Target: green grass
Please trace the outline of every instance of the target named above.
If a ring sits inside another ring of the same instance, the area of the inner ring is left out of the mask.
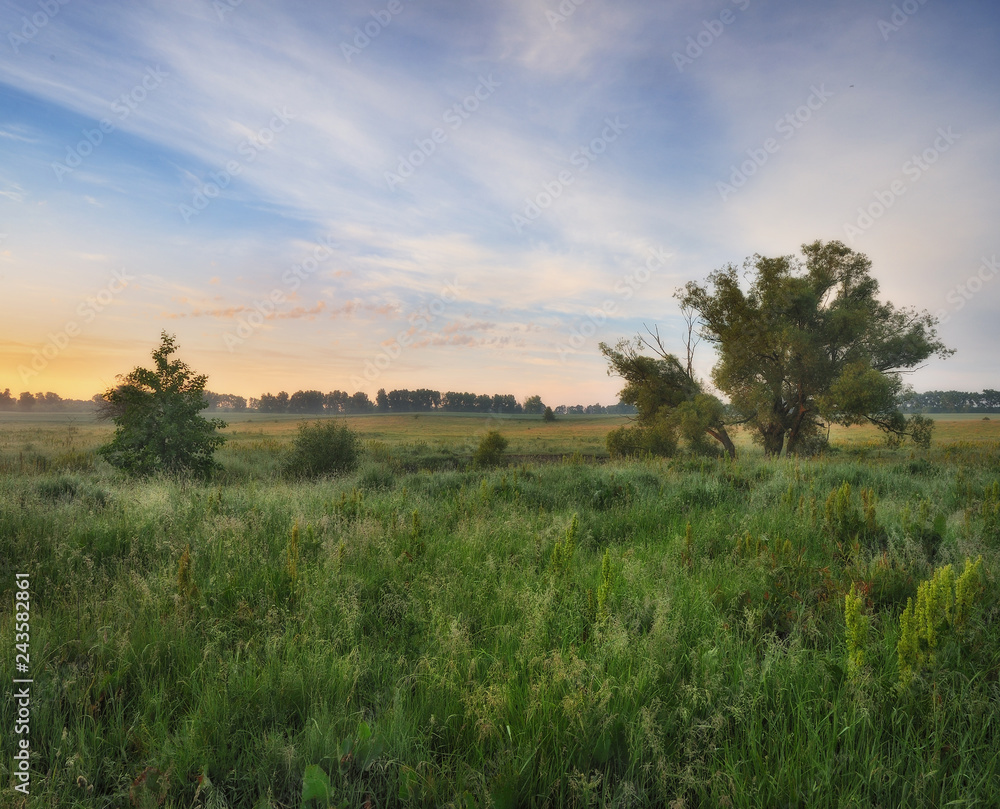
[[[599,464],[585,461],[617,418],[499,421],[514,455],[564,457],[564,461],[475,471],[467,463],[491,419],[425,415],[351,418],[367,442],[362,467],[346,477],[294,483],[277,474],[297,420],[234,421],[219,478],[205,485],[170,479],[128,482],[92,456],[106,425],[6,424],[0,432],[0,603],[13,604],[15,571],[31,575],[32,806],[288,807],[301,805],[304,783],[324,794],[315,806],[584,806],[995,806],[1000,798],[1000,605],[996,577],[1000,552],[1000,446],[993,436],[961,431],[928,452],[884,449],[865,441],[811,461],[767,461],[748,448],[736,462],[697,459]],[[896,652],[901,611],[934,569],[982,555],[985,583],[967,632],[949,641],[913,684],[900,689]],[[856,676],[847,673],[843,598],[856,582],[872,627],[866,663]],[[0,683],[15,678],[13,610],[0,611]],[[847,481],[852,489],[843,519],[827,519],[826,499]],[[0,759],[1,805],[17,806],[9,753]],[[16,708],[5,685],[0,726],[13,728]],[[597,606],[605,552],[610,561],[603,615]],[[874,493],[872,520],[863,520],[861,489]]]

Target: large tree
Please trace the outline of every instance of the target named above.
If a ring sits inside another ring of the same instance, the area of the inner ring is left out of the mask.
[[[762,444],[767,454],[798,453],[804,440],[818,432],[823,422],[847,425],[870,422],[896,440],[909,436],[921,443],[929,442],[931,422],[918,416],[907,420],[896,406],[904,387],[901,375],[933,355],[945,357],[952,353],[937,338],[935,317],[878,300],[879,283],[871,276],[871,260],[838,241],[816,242],[802,246],[803,262],[792,256],[769,258],[757,255],[745,261],[742,273],[732,264],[711,274],[706,285],[690,282],[678,295],[682,305],[697,314],[702,337],[715,345],[720,356],[711,377]]]
[[[98,450],[110,463],[132,474],[145,475],[160,472],[208,474],[216,467],[213,457],[214,450],[226,440],[216,430],[227,425],[219,419],[208,420],[198,415],[206,405],[204,393],[207,376],[194,374],[186,363],[170,357],[176,352],[175,338],[163,331],[160,346],[152,352],[153,369],[137,367],[104,394],[104,412],[114,420],[116,430],[111,441]]]

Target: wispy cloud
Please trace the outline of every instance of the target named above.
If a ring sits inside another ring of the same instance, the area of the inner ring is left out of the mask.
[[[0,138],[26,143],[39,143],[39,138],[28,137],[9,127],[0,128]]]

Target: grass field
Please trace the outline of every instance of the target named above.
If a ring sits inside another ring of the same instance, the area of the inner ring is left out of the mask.
[[[866,429],[833,432],[834,452],[812,460],[767,460],[741,435],[741,458],[606,462],[603,436],[623,418],[503,419],[435,414],[351,417],[365,444],[364,460],[350,476],[304,483],[285,480],[278,470],[300,420],[248,415],[232,418],[214,481],[125,480],[93,455],[112,430],[91,420],[5,414],[0,432],[0,655],[1,806],[106,807],[477,806],[986,807],[1000,805],[1000,420],[940,418],[931,450],[883,449]],[[15,725],[16,572],[30,580],[30,799],[16,791]],[[471,470],[467,462],[482,434],[497,426],[510,440],[510,466]],[[903,615],[909,599],[922,605],[920,628]]]
[[[499,429],[511,443],[509,450],[512,455],[557,458],[578,452],[588,457],[606,458],[605,437],[610,430],[629,423],[628,416],[565,416],[547,424],[535,416],[485,416],[477,414],[416,413],[412,414],[375,414],[345,417],[344,421],[365,439],[419,454],[435,451],[457,457],[470,456],[482,435],[489,429]],[[32,452],[35,447],[55,448],[92,450],[110,437],[114,426],[84,414],[0,412],[0,452],[9,457],[18,452]],[[248,413],[221,413],[217,415],[229,423],[224,432],[229,439],[220,456],[224,461],[227,455],[249,454],[257,446],[270,451],[287,446],[307,417]],[[1000,441],[1000,419],[962,414],[935,415],[934,446],[965,442]],[[882,435],[870,426],[832,427],[829,440],[838,447],[880,445]],[[746,432],[734,431],[736,445],[749,449],[753,445]]]

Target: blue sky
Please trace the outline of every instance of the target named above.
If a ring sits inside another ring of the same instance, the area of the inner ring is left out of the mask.
[[[162,329],[177,334],[182,356],[218,390],[256,396],[265,390],[419,388],[540,395],[553,404],[613,402],[619,387],[596,348],[657,324],[669,348],[681,350],[676,288],[746,256],[795,254],[804,241],[839,239],[870,256],[885,298],[942,316],[941,337],[958,353],[910,375],[916,389],[1000,387],[996,349],[1000,341],[1000,95],[997,6],[987,2],[662,2],[581,0],[480,2],[418,0],[266,3],[261,0],[141,2],[2,2],[0,22],[0,387],[88,397],[147,359]],[[706,378],[714,359],[704,346],[697,365]]]

